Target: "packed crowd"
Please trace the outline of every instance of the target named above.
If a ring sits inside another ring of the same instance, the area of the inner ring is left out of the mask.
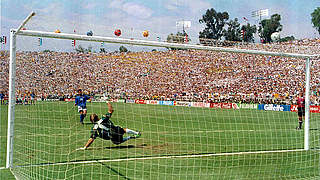
[[[34,92],[38,98],[59,97],[72,97],[80,87],[92,95],[105,95],[115,98],[131,98],[175,100],[234,102],[275,103],[292,103],[300,92],[304,90],[305,82],[305,60],[303,59],[246,54],[191,50],[169,50],[167,51],[137,52],[118,53],[120,52],[102,53],[46,52],[17,52],[17,58],[16,87],[18,96],[22,96],[26,92]],[[320,41],[315,39],[278,44],[255,44],[237,45],[233,48],[256,49],[270,51],[310,54],[317,54],[320,49]],[[320,66],[315,59],[311,69],[311,90],[312,94],[311,101],[315,104],[320,104]],[[2,52],[0,62],[0,91],[8,92],[9,55]]]

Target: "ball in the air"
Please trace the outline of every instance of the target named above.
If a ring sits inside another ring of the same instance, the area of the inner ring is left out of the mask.
[[[120,36],[121,34],[121,30],[120,29],[116,29],[114,33],[116,36]]]
[[[279,42],[280,40],[280,33],[279,32],[275,32],[271,34],[271,40],[274,42]]]
[[[144,37],[148,37],[149,36],[149,32],[146,30],[144,31],[142,32],[144,33],[142,33]]]

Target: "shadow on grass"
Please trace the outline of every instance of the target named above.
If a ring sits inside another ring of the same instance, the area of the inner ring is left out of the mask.
[[[115,173],[119,176],[127,180],[130,180],[130,178],[129,178],[125,175],[115,169],[108,165],[102,162],[98,162],[98,163],[102,164],[102,165],[110,170]]]
[[[147,146],[147,144],[143,144],[139,145],[118,145],[114,146],[102,147],[91,147],[85,150],[86,151],[100,150],[107,149],[111,150],[120,149],[128,149],[139,148],[143,148]]]
[[[311,129],[313,128],[308,129],[311,131],[316,131],[320,130],[320,129],[316,128]]]
[[[143,145],[136,145],[138,146],[132,145],[126,145],[114,146],[104,147],[104,149],[124,149],[139,148],[143,148],[143,147],[148,145],[145,144],[141,144]]]

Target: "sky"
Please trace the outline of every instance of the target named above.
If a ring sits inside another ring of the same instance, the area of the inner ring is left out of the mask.
[[[296,39],[311,38],[318,38],[319,34],[312,25],[311,20],[311,14],[320,4],[320,0],[93,0],[10,0],[1,0],[0,18],[1,36],[7,36],[9,39],[9,30],[12,28],[17,28],[20,24],[33,10],[36,14],[26,26],[28,30],[37,30],[53,32],[58,29],[65,33],[70,33],[85,34],[89,30],[93,31],[94,35],[115,37],[114,32],[117,29],[121,29],[122,33],[121,38],[130,38],[150,40],[156,40],[159,36],[164,41],[170,33],[182,32],[182,27],[176,27],[176,21],[191,21],[191,27],[185,30],[190,35],[192,43],[197,43],[199,32],[204,29],[204,25],[199,23],[199,21],[208,9],[214,8],[217,12],[228,12],[231,19],[238,18],[241,24],[246,23],[243,17],[247,17],[249,24],[258,24],[259,19],[250,16],[253,11],[265,9],[269,9],[269,16],[264,18],[270,18],[270,15],[277,13],[281,15],[281,23],[283,27],[281,34],[282,37],[293,35]],[[36,48],[49,48],[55,46],[55,42],[43,40],[43,47]],[[28,41],[25,46],[30,46],[37,45],[37,37],[26,41]],[[148,30],[151,34],[146,38],[142,36],[143,30]],[[71,49],[71,43],[69,42],[64,45],[66,49]],[[9,40],[6,44],[1,47],[7,49]],[[94,47],[100,45],[95,43]]]

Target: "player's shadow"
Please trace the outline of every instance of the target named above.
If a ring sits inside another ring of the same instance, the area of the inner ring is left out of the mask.
[[[116,146],[108,147],[104,147],[104,149],[127,149],[133,148],[137,147],[133,145],[129,145],[125,146],[121,145],[122,146]]]
[[[123,174],[119,171],[118,171],[110,166],[111,165],[108,165],[102,162],[97,162],[99,163],[103,165],[103,166],[107,168],[113,172],[117,174],[121,177],[127,180],[130,180],[130,178],[129,178],[125,175]]]
[[[104,149],[124,149],[139,148],[144,148],[142,147],[147,145],[145,144],[141,144],[143,145],[134,146],[136,145],[126,145],[114,146],[104,147]]]

